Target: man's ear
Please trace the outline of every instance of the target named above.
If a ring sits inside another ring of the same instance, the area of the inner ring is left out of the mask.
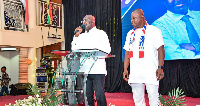
[[[140,17],[144,19],[144,15],[140,15],[142,16]]]
[[[93,21],[91,21],[92,25],[95,25],[95,22]]]

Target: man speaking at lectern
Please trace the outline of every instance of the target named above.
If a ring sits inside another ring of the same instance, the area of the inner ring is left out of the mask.
[[[95,17],[91,15],[86,15],[83,19],[81,27],[80,26],[75,29],[75,34],[73,40],[71,44],[72,46],[72,50],[83,49],[98,49],[104,52],[109,53],[111,52],[111,49],[108,37],[106,33],[102,30],[97,29],[95,25]],[[86,86],[86,94],[87,98],[88,104],[90,106],[94,106],[94,98],[93,96],[95,91],[96,98],[97,102],[97,106],[107,106],[106,100],[104,92],[104,87],[103,89],[105,76],[107,73],[106,68],[106,64],[105,59],[97,59],[89,72],[87,77]],[[86,61],[83,65],[90,67],[92,63],[93,65],[92,59],[88,59],[90,60],[86,60]],[[82,32],[84,28],[85,26],[85,31],[83,34]]]

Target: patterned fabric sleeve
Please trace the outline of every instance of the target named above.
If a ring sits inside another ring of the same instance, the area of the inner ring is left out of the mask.
[[[8,87],[10,79],[8,74],[7,73],[3,73],[5,74],[2,74],[2,78],[3,86],[4,86]]]

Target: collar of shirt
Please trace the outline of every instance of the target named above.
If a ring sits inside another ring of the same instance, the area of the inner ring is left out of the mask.
[[[180,14],[176,14],[168,10],[167,11],[167,15],[176,22],[180,20],[181,20],[181,18],[185,15]],[[189,9],[188,12],[186,15],[190,16],[189,17],[193,18],[191,15],[191,11]]]
[[[96,26],[94,27],[87,32],[85,29],[85,33],[90,33],[96,30],[97,29]]]
[[[5,72],[1,74],[5,75],[8,73]]]

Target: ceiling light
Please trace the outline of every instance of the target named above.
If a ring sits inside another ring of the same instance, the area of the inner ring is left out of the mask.
[[[16,48],[1,48],[2,51],[16,51],[18,49]]]

